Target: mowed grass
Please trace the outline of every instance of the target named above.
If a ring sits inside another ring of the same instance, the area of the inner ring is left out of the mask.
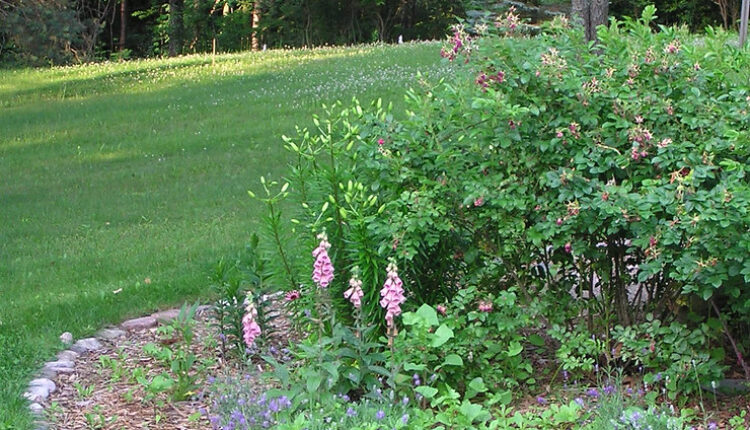
[[[308,51],[274,51],[217,56],[214,66],[209,56],[0,72],[0,382],[0,429],[29,427],[27,404],[19,398],[34,371],[60,348],[58,335],[69,330],[77,339],[91,334],[99,327],[209,294],[208,273],[219,258],[237,253],[257,227],[261,207],[248,196],[248,189],[258,191],[258,176],[278,178],[285,173],[286,154],[280,136],[294,135],[295,125],[312,126],[312,114],[321,112],[321,104],[358,97],[364,104],[379,97],[400,107],[405,89],[416,84],[418,71],[434,78],[449,72],[440,61],[437,43],[335,48]]]

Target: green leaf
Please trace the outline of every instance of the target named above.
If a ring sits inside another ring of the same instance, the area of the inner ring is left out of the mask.
[[[456,354],[448,354],[450,355],[446,356],[442,366],[450,365],[453,366],[463,366],[464,363],[461,357]]]
[[[540,347],[544,346],[545,343],[544,338],[537,334],[533,334],[528,337],[529,344],[530,343],[535,346]]]
[[[514,341],[509,344],[508,351],[507,350],[508,357],[512,357],[517,355],[521,353],[523,349],[523,347],[518,341]]]
[[[308,393],[312,393],[317,391],[322,381],[322,377],[318,374],[316,374],[308,376],[306,385]]]
[[[490,418],[490,414],[479,404],[474,404],[468,401],[464,401],[460,406],[459,410],[470,422],[479,421],[485,421]]]
[[[423,304],[416,312],[418,316],[422,317],[429,326],[437,326],[439,323],[436,310],[427,304]]]
[[[428,386],[420,386],[415,388],[415,390],[427,399],[431,399],[432,398],[437,394],[438,390],[435,388]]]
[[[431,344],[432,347],[439,347],[443,345],[450,339],[454,337],[454,334],[452,330],[443,324],[441,324],[438,328],[433,335],[433,338]]]
[[[421,371],[425,370],[426,366],[423,364],[417,364],[409,362],[408,362],[404,364],[404,370],[409,371]]]

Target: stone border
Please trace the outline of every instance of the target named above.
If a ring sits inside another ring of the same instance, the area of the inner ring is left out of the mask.
[[[119,326],[102,328],[92,337],[81,339],[73,343],[73,335],[67,331],[60,336],[61,343],[68,348],[59,352],[54,360],[45,363],[36,376],[29,384],[27,390],[23,393],[23,397],[30,401],[29,408],[34,418],[35,430],[48,430],[50,425],[45,419],[46,399],[58,389],[54,381],[58,374],[71,373],[75,372],[75,364],[78,357],[85,354],[94,353],[105,348],[100,341],[113,341],[126,336],[128,332],[145,330],[153,328],[160,324],[167,324],[174,320],[180,314],[180,309],[176,308],[154,313],[150,315],[124,321]],[[210,310],[213,306],[203,305],[197,308],[196,315],[202,314]]]

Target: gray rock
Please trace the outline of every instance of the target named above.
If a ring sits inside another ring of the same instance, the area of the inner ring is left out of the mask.
[[[50,393],[54,393],[56,390],[56,384],[52,381],[48,379],[44,378],[39,378],[31,381],[29,384],[30,387],[45,387]]]
[[[103,348],[101,344],[97,339],[93,338],[85,338],[87,339],[82,339],[76,342],[70,349],[75,352],[80,354],[100,349]]]
[[[35,430],[50,430],[50,425],[48,422],[44,421],[38,421],[36,422],[35,423]]]
[[[70,332],[66,332],[60,335],[60,341],[66,346],[70,346],[73,342],[73,336]]]
[[[57,355],[58,360],[65,361],[74,361],[78,358],[79,354],[73,351],[69,350],[60,351]]]
[[[45,364],[44,369],[58,373],[71,373],[74,371],[74,367],[75,363],[73,361],[60,360],[56,361],[49,362]]]
[[[171,309],[169,310],[163,311],[152,314],[151,317],[155,319],[158,323],[169,323],[175,319],[179,316],[180,310],[178,309]]]
[[[97,332],[96,336],[103,339],[112,340],[122,337],[126,335],[126,331],[116,328],[106,328]]]
[[[125,321],[121,325],[122,328],[128,331],[143,330],[156,326],[157,322],[156,318],[150,316],[138,318]]]
[[[41,379],[36,379],[31,382],[27,391],[22,395],[26,398],[33,402],[37,403],[45,401],[49,397],[50,393],[54,392],[56,389],[55,383],[48,379],[40,378]]]
[[[56,378],[58,373],[55,371],[51,369],[45,368],[43,368],[37,372],[36,375],[40,378],[46,379],[50,379],[51,380]]]

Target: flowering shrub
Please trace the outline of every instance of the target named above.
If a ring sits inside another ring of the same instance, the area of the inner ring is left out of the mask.
[[[646,384],[661,383],[668,398],[693,391],[720,374],[721,348],[708,353],[714,332],[672,321],[688,314],[694,322],[706,317],[700,302],[725,323],[728,316],[750,317],[750,251],[748,159],[750,89],[739,59],[711,68],[712,41],[701,47],[681,28],[650,29],[654,8],[646,8],[642,19],[615,23],[600,32],[597,46],[587,44],[580,31],[557,19],[535,38],[520,32],[512,11],[479,39],[457,29],[442,54],[457,68],[454,80],[435,83],[424,80],[421,91],[410,91],[408,119],[398,120],[378,101],[367,111],[358,104],[326,108],[326,119],[314,118],[318,133],[301,130],[298,139],[284,139],[294,158],[288,181],[277,194],[266,189],[270,230],[289,295],[311,303],[304,318],[312,332],[293,352],[302,365],[294,371],[266,356],[294,412],[312,411],[341,395],[370,400],[388,390],[434,408],[437,422],[466,429],[488,422],[492,413],[481,403],[508,404],[514,390],[532,389],[538,384],[529,354],[551,352],[540,324],[561,344],[556,354],[566,379],[569,371],[581,377],[602,365],[619,366],[634,374],[640,365]],[[286,242],[278,209],[285,198],[298,200],[292,221],[298,240]],[[577,421],[582,405],[574,400],[553,410],[557,424]],[[587,394],[591,401],[610,395],[611,387],[602,392],[592,387]],[[744,327],[741,318],[728,327]],[[400,314],[405,328],[396,331]],[[677,378],[692,371],[696,378]],[[310,278],[310,248],[314,261]]]
[[[653,8],[646,8],[641,19],[618,22],[600,32],[597,47],[588,46],[579,30],[559,19],[548,25],[540,36],[530,37],[514,32],[512,14],[502,15],[497,34],[476,38],[456,30],[443,53],[458,68],[455,79],[437,84],[424,80],[422,90],[409,92],[409,117],[400,122],[378,103],[368,111],[356,104],[317,122],[320,135],[302,132],[299,141],[286,140],[297,159],[291,193],[303,199],[309,212],[300,217],[302,224],[324,226],[338,249],[336,267],[367,266],[365,284],[382,283],[382,256],[397,257],[415,302],[439,303],[471,284],[495,294],[514,285],[525,303],[537,297],[555,305],[551,319],[564,324],[585,313],[591,316],[587,329],[597,331],[642,322],[650,311],[668,320],[679,312],[689,313],[692,299],[712,301],[723,316],[742,316],[729,326],[745,330],[750,312],[750,294],[744,286],[750,279],[750,185],[747,172],[750,94],[743,56],[711,40],[698,44],[684,29],[666,28],[652,33]],[[368,321],[383,321],[378,309],[364,308]]]

